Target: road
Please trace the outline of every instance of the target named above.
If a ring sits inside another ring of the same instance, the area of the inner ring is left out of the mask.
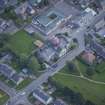
[[[16,95],[16,93],[15,89],[13,89],[9,87],[1,81],[0,82],[0,89],[7,93],[10,97],[14,97],[12,96]]]
[[[7,105],[15,105],[19,102],[28,100],[25,98],[35,89],[42,84],[47,81],[47,79],[56,73],[62,69],[60,68],[63,68],[66,62],[69,60],[69,61],[72,60],[77,56],[85,49],[84,44],[84,35],[87,30],[88,32],[87,28],[89,25],[92,29],[94,25],[105,16],[105,12],[103,12],[101,13],[97,16],[92,19],[88,24],[85,24],[85,26],[80,28],[74,33],[73,34],[74,37],[77,37],[79,43],[79,47],[74,50],[73,51],[68,53],[62,57],[62,58],[57,61],[57,67],[55,68],[50,68],[45,71],[48,71],[43,74],[38,78],[30,84],[22,91],[20,92],[11,99],[10,98],[10,103]],[[21,93],[25,93],[22,97],[21,95],[23,94]]]

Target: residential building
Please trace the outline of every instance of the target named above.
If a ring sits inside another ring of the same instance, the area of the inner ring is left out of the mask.
[[[12,68],[5,64],[0,64],[0,73],[6,77],[10,79],[15,73],[15,72]]]
[[[58,35],[60,36],[53,36],[51,40],[50,41],[54,48],[57,52],[57,55],[60,57],[64,55],[67,51],[69,47],[70,43],[63,35]]]
[[[105,27],[105,22],[104,18],[98,22],[95,26],[95,31],[97,31],[97,32],[104,27]]]
[[[19,85],[24,79],[22,77],[15,73],[11,78],[12,81],[17,85]]]
[[[104,59],[105,59],[105,48],[100,45],[99,44],[95,42],[91,42],[90,44],[90,48],[94,51],[96,52],[96,54]]]
[[[55,51],[52,47],[45,46],[39,50],[38,53],[41,59],[42,58],[44,61],[49,62],[54,58],[56,52]]]
[[[93,64],[96,58],[94,54],[91,52],[85,51],[84,53],[83,51],[82,58],[85,62],[89,64]]]
[[[54,99],[43,91],[44,90],[39,89],[35,89],[33,93],[33,96],[41,102],[46,105],[50,104],[53,100]]]
[[[16,73],[14,69],[6,64],[0,64],[0,73],[6,77],[10,80],[11,80],[18,85],[19,84],[23,81],[23,78]]]
[[[19,16],[23,18],[24,20],[27,19],[28,14],[29,15],[33,15],[35,12],[36,11],[32,8],[31,4],[30,6],[28,2],[23,2],[25,3],[20,4],[20,6],[19,6],[15,9],[15,13]]]
[[[105,26],[97,32],[95,33],[98,34],[100,37],[105,38]]]

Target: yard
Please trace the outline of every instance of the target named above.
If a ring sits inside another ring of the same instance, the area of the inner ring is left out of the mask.
[[[32,79],[26,78],[28,79],[23,80],[20,84],[16,86],[16,90],[20,90],[24,88],[30,83],[32,82]]]
[[[4,105],[4,104],[9,98],[9,97],[6,93],[1,90],[0,91],[0,105]]]
[[[31,53],[34,48],[33,41],[34,43],[34,39],[32,37],[31,39],[31,35],[30,37],[26,32],[22,30],[22,31],[17,32],[16,34],[12,35],[8,43],[7,44],[7,45],[12,51],[16,53],[16,55],[20,56],[21,58],[25,58],[23,57],[27,58]]]
[[[98,81],[105,82],[105,61],[103,61],[99,64],[96,64],[95,68],[96,69],[94,70],[99,72],[95,72],[93,76],[91,76],[91,79]],[[87,65],[78,60],[75,61],[78,63],[78,68],[84,76],[87,76],[86,71],[88,67]]]
[[[41,68],[41,64],[39,64],[39,62],[36,57],[32,56],[30,59],[29,64],[28,65],[31,70],[32,68],[32,73],[36,75],[34,76],[36,76],[40,75],[39,71],[41,71],[42,67]]]
[[[28,33],[23,30],[19,31],[15,34],[13,35],[12,35],[7,43],[6,47],[12,50],[12,52],[14,52],[19,58],[22,63],[21,64],[25,62],[28,62],[30,58],[30,56],[33,52],[33,51],[37,50],[37,46],[34,45],[34,41],[39,40],[41,40],[40,36],[37,34],[32,35],[34,36],[28,35]],[[33,67],[30,67],[30,68],[38,70],[40,69],[40,65],[35,56],[33,56],[30,62],[32,62],[28,65],[31,66]],[[21,70],[19,64],[16,63],[18,62],[12,62],[11,66],[16,69],[17,72],[20,72]]]
[[[83,95],[85,99],[91,100],[93,102],[97,105],[105,105],[105,84],[97,84],[84,79],[79,77],[74,76],[68,73],[70,72],[67,71],[67,67],[65,66],[62,70],[62,71],[57,74],[53,77],[54,81],[56,81],[58,83],[62,84],[64,86],[68,87],[73,90],[77,92],[79,92]],[[82,74],[85,75],[86,75],[85,70],[86,72],[87,67],[86,65],[77,60],[75,60],[74,63],[76,63],[78,67],[77,67]],[[93,79],[99,81],[104,80],[105,82],[105,71],[99,74],[96,73],[91,79]],[[96,69],[103,69],[105,68],[103,64],[103,63],[99,65],[98,64]]]

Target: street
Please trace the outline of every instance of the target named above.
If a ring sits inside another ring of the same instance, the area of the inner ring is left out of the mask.
[[[84,42],[84,34],[86,33],[88,25],[90,28],[90,29],[93,28],[94,25],[105,16],[105,11],[104,11],[102,12],[97,16],[96,16],[90,21],[91,22],[87,24],[86,23],[84,27],[80,27],[77,31],[73,33],[73,36],[78,39],[79,45],[79,47],[74,50],[69,52],[62,57],[57,61],[57,67],[53,68],[50,68],[38,78],[36,79],[38,80],[35,80],[30,84],[22,91],[21,91],[17,94],[18,95],[14,94],[14,97],[10,99],[10,103],[7,105],[18,105],[16,104],[23,101],[26,102],[27,98],[28,95],[32,92],[39,86],[45,82],[46,82],[48,78],[52,76],[59,71],[65,66],[65,64],[68,60],[71,61],[77,56],[85,49]],[[21,96],[21,95],[24,91],[25,94]],[[28,103],[28,102],[27,100],[28,105],[32,105]]]

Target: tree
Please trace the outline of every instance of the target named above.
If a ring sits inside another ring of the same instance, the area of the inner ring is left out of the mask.
[[[40,4],[39,5],[40,8],[44,6],[47,6],[49,4],[49,0],[42,0]]]
[[[7,34],[0,34],[0,48],[2,48],[5,44],[5,42],[6,44],[9,39],[9,35]]]
[[[87,100],[85,104],[86,105],[96,105],[94,103],[88,100]]]
[[[94,67],[88,67],[86,72],[88,76],[93,76],[95,72],[95,71]]]
[[[85,100],[81,94],[79,93],[75,93],[74,98],[74,103],[77,105],[84,105],[85,101]],[[89,105],[90,105],[90,104],[89,103]]]
[[[3,13],[2,13],[1,17],[8,20],[10,19],[15,20],[17,20],[18,16],[17,18],[15,11],[14,13],[13,7],[7,7]]]
[[[77,69],[74,63],[67,61],[67,66],[71,73],[72,72],[76,72],[76,68]]]

